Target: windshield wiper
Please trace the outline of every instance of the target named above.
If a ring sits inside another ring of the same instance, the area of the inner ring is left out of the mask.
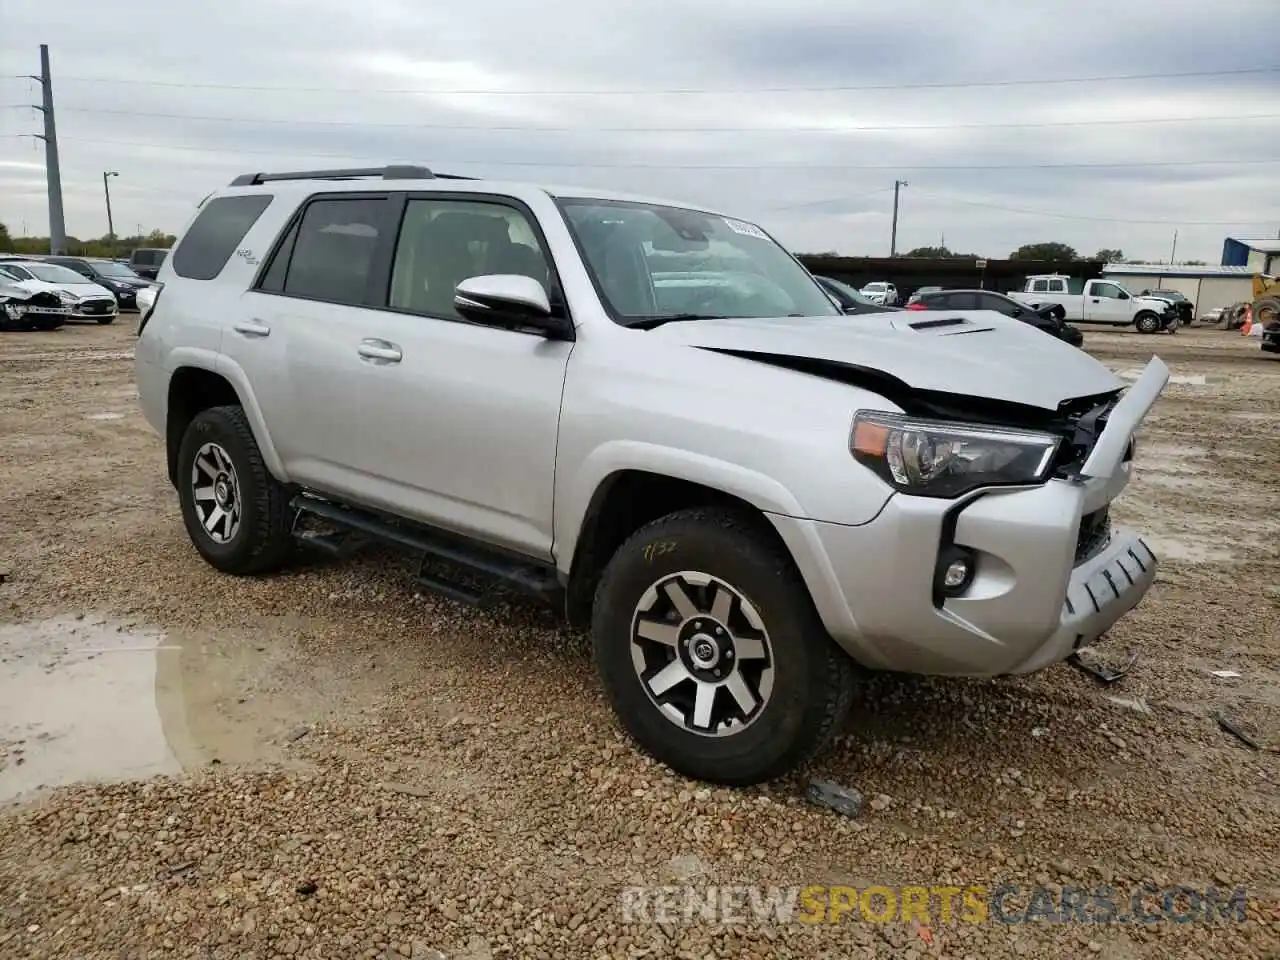
[[[672,322],[725,319],[722,315],[692,313],[678,313],[674,314],[628,317],[622,325],[629,328],[648,330]]]

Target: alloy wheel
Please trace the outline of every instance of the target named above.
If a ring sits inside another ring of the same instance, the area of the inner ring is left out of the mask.
[[[630,648],[632,663],[648,698],[670,722],[698,735],[720,737],[739,733],[758,718],[770,700],[774,682],[774,663],[769,635],[755,607],[734,587],[703,572],[684,571],[661,578],[645,591],[633,615]]]
[[[220,444],[210,442],[202,445],[194,458],[190,478],[196,515],[206,535],[213,541],[220,544],[229,543],[239,530],[242,512],[240,490],[236,471],[229,455]]]

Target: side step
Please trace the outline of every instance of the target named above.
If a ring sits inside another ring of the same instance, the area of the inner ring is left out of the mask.
[[[381,541],[418,555],[420,560],[416,581],[426,588],[457,601],[482,606],[505,588],[536,596],[558,607],[562,606],[563,588],[554,569],[523,558],[512,557],[418,525],[383,518],[374,513],[299,494],[290,505],[296,512],[294,535],[299,542],[334,556],[344,556],[370,541]],[[426,570],[429,564],[442,564],[452,567],[467,580],[479,581],[474,584]],[[299,529],[304,517],[316,518],[337,532],[316,532]]]

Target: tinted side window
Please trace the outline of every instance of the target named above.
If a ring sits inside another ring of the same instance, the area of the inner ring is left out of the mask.
[[[301,220],[288,264],[283,290],[285,294],[344,304],[364,304],[386,202],[383,198],[320,199],[308,205]]]
[[[969,310],[978,309],[978,298],[975,293],[967,292],[956,293],[948,294],[945,302],[947,309],[964,310]]]
[[[277,249],[258,288],[268,292],[283,293],[288,268],[299,231],[300,222],[295,222]]]
[[[216,198],[204,206],[175,250],[173,257],[174,272],[187,279],[210,280],[218,276],[238,245],[272,200],[272,195],[250,195]]]
[[[1048,292],[1049,286],[1047,280],[1037,280],[1033,282],[1033,292]]]
[[[1020,306],[1014,302],[992,294],[984,294],[979,296],[979,308],[996,311],[1012,317],[1017,315],[1021,310]]]
[[[497,202],[417,199],[407,203],[394,261],[389,306],[446,319],[461,319],[453,305],[457,284],[470,277],[491,274],[517,274],[537,279],[551,297],[549,264],[527,216],[515,208]]]

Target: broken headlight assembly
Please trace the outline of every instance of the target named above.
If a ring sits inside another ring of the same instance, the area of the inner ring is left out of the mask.
[[[953,498],[979,488],[1038,484],[1046,481],[1062,438],[1053,434],[1036,431],[914,418],[892,413],[869,411],[856,414],[849,444],[854,457],[900,492],[925,497]]]

